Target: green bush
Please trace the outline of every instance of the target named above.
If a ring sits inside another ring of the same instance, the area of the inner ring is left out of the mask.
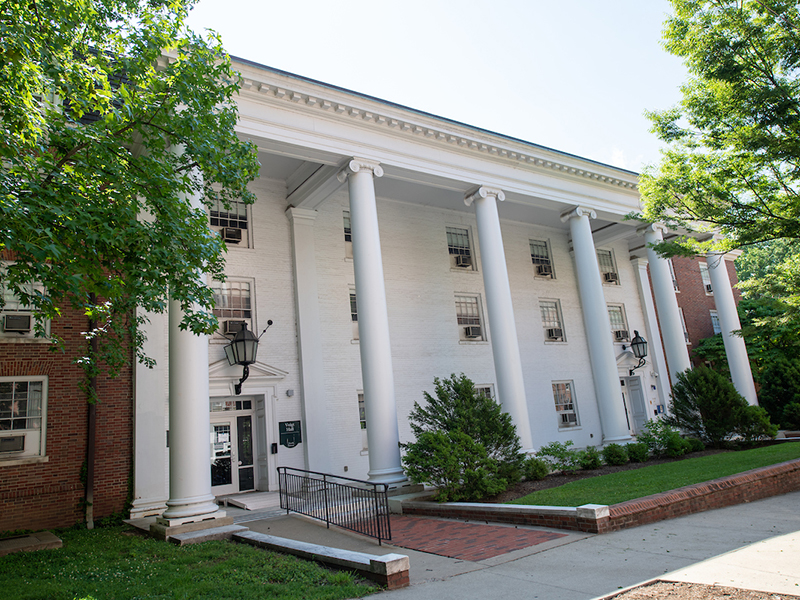
[[[544,479],[550,472],[550,469],[547,462],[540,458],[534,456],[530,456],[525,461],[523,465],[523,472],[526,479],[530,481],[536,481]]]
[[[578,461],[582,470],[591,470],[599,468],[602,464],[602,459],[599,451],[596,447],[590,446],[583,450],[578,452]]]
[[[687,438],[687,442],[689,443],[690,447],[690,452],[699,452],[705,450],[705,446],[701,440],[696,438]]]
[[[573,443],[571,440],[563,443],[559,442],[552,442],[540,448],[537,455],[547,462],[552,471],[562,471],[567,473],[571,473],[580,469],[581,465],[579,459],[579,450],[572,448]]]
[[[624,447],[615,443],[611,443],[603,448],[602,455],[605,462],[609,465],[616,466],[625,464],[628,460],[628,455]]]
[[[650,453],[648,445],[642,442],[628,444],[625,448],[629,461],[633,463],[639,463],[646,462],[649,457]]]
[[[800,430],[800,402],[793,402],[788,404],[784,407],[781,419],[781,425],[785,428],[791,430]]]
[[[800,360],[789,360],[784,357],[778,357],[769,362],[760,377],[761,387],[758,395],[759,403],[768,413],[772,421],[779,422],[783,428],[789,428],[783,421],[783,414],[786,406],[793,403],[800,403]]]
[[[685,439],[678,434],[671,436],[667,441],[667,445],[665,455],[670,458],[676,458],[688,453],[691,451],[691,444]]]
[[[679,374],[677,383],[673,387],[672,400],[670,404],[670,415],[663,420],[712,446],[720,447],[729,439],[741,431],[750,432],[755,414],[750,411],[742,410],[749,405],[746,401],[735,389],[732,383],[720,374],[703,365]],[[765,435],[769,430],[761,428]]]
[[[668,455],[668,449],[674,448],[681,443],[677,441],[681,437],[678,431],[667,423],[664,419],[651,419],[645,425],[645,430],[637,435],[638,441],[646,444],[651,455],[656,457]]]
[[[425,408],[416,403],[408,418],[416,441],[401,445],[405,451],[403,462],[406,473],[414,483],[427,483],[438,488],[437,497],[438,501],[474,501],[503,491],[520,480],[525,457],[521,452],[520,442],[510,416],[503,412],[495,400],[476,393],[473,382],[462,374],[445,379],[434,378],[435,395],[424,393],[426,403]]]
[[[777,426],[771,423],[767,412],[763,407],[748,405],[738,409],[736,416],[736,427],[735,431],[742,439],[745,443],[750,444],[757,441],[768,439],[773,439],[777,434],[778,430]]]

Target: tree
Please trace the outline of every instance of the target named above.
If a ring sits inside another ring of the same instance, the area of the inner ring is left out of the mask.
[[[186,313],[182,326],[196,333],[210,333],[216,328],[211,290],[197,278],[200,272],[222,279],[224,243],[209,230],[206,211],[192,208],[189,198],[198,194],[207,207],[218,201],[229,207],[231,199],[254,200],[246,186],[259,172],[255,147],[235,137],[237,110],[234,99],[240,81],[216,35],[204,39],[187,30],[184,22],[192,0],[7,0],[0,10],[0,253],[7,262],[0,272],[0,285],[35,311],[37,335],[44,335],[44,322],[57,318],[66,305],[84,312],[95,327],[87,332],[86,352],[75,360],[84,367],[88,380],[103,362],[112,372],[127,360],[130,342],[145,362],[136,308],[163,313],[170,297],[180,302]]]
[[[671,0],[675,14],[667,19],[664,35],[666,50],[684,59],[691,79],[682,87],[683,98],[677,107],[648,114],[658,137],[669,144],[657,169],[646,169],[641,182],[645,218],[697,231],[718,232],[723,235],[701,241],[690,235],[660,246],[661,253],[694,255],[711,249],[725,251],[777,239],[800,240],[800,199],[797,194],[800,177],[800,20],[796,2],[787,0]],[[800,268],[782,282],[791,296],[800,297]]]
[[[519,481],[525,456],[521,453],[521,445],[511,418],[494,399],[476,392],[473,382],[462,373],[459,377],[454,374],[447,379],[434,378],[435,395],[424,392],[426,406],[420,406],[416,401],[408,419],[416,440],[403,445],[406,452],[403,461],[407,475],[415,482],[436,485],[439,489],[437,497],[440,501],[477,500],[488,495],[498,494]]]

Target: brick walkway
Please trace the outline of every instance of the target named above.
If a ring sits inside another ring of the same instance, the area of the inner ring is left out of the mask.
[[[392,515],[391,521],[392,537],[391,543],[396,546],[462,560],[479,561],[560,538],[568,534],[529,529],[520,529],[509,526],[488,525],[437,519]]]

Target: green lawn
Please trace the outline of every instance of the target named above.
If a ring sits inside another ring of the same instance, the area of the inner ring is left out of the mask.
[[[800,443],[789,442],[756,449],[716,454],[645,467],[577,481],[555,488],[538,491],[507,503],[512,504],[559,506],[575,507],[590,503],[610,505],[738,473],[752,469],[800,458]]]
[[[378,591],[378,587],[358,580],[349,573],[329,571],[314,563],[244,545],[220,541],[180,547],[165,542],[130,534],[127,527],[111,527],[92,531],[75,529],[56,531],[65,544],[62,549],[13,554],[0,558],[0,577],[3,599],[68,600],[90,598],[98,600],[119,599],[238,599],[333,600],[363,596]]]

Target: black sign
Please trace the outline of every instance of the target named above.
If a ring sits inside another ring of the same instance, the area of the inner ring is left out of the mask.
[[[279,422],[279,428],[280,444],[288,448],[293,448],[302,442],[301,429],[301,421],[297,421]]]

